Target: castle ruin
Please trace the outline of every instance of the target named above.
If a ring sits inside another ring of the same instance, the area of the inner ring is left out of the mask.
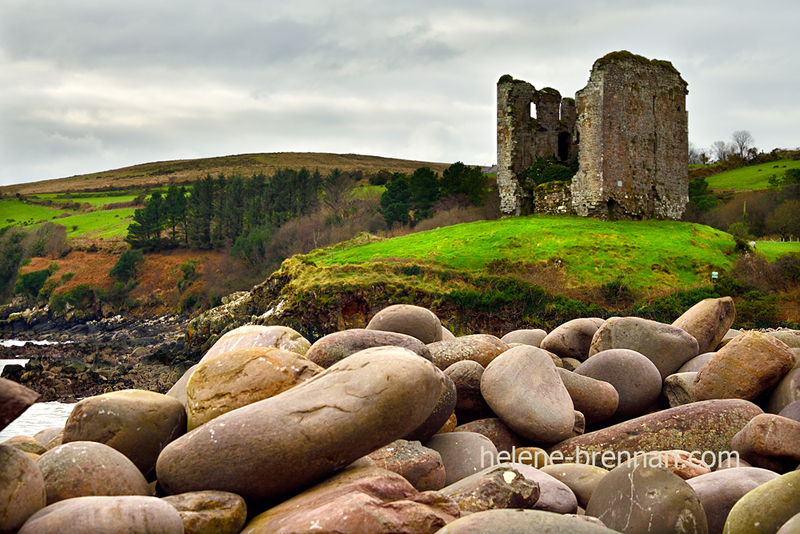
[[[498,81],[497,102],[498,183],[502,212],[505,216],[533,213],[572,213],[604,219],[644,219],[651,218],[680,219],[688,199],[688,116],[685,104],[688,85],[669,61],[651,60],[623,51],[608,54],[594,63],[587,86],[576,93],[575,100],[561,97],[557,90],[547,88],[537,91],[531,84],[505,75]],[[559,182],[539,184],[528,183],[526,172],[538,157],[557,162],[567,162],[577,156],[579,170],[569,183]]]

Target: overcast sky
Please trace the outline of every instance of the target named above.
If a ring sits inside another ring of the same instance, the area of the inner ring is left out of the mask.
[[[496,82],[503,73],[572,96],[586,84],[594,60],[617,49],[672,62],[688,83],[689,140],[702,148],[717,140],[729,141],[733,130],[750,130],[759,149],[800,146],[800,2],[716,0],[497,1],[349,1],[141,0],[133,1],[0,0],[0,185],[89,173],[153,161],[279,151],[352,153],[432,161],[489,164],[496,163]]]

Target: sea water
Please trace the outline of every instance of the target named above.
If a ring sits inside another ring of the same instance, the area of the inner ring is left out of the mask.
[[[25,435],[32,436],[41,430],[52,427],[63,426],[72,410],[74,403],[40,402],[32,405],[16,419],[5,428],[0,431],[0,443],[16,435]],[[0,340],[0,345],[8,347],[23,347],[26,343],[43,344],[53,344],[54,342],[41,341],[29,342],[14,340]],[[25,359],[0,359],[0,374],[6,365],[24,365],[29,361]]]

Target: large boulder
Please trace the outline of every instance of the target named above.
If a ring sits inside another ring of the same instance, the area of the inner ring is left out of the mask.
[[[639,352],[627,349],[610,349],[595,354],[580,365],[573,373],[611,384],[618,394],[618,405],[611,417],[606,417],[612,422],[622,421],[641,414],[651,406],[658,398],[662,389],[662,378],[655,364]]]
[[[477,362],[470,360],[464,360],[451,365],[443,372],[453,380],[456,390],[456,400],[455,413],[459,423],[465,423],[479,419],[494,417],[495,415],[483,397],[480,387],[481,378],[485,370],[483,366]]]
[[[731,509],[735,503],[751,490],[779,476],[777,473],[765,469],[750,467],[735,467],[720,470],[689,479],[687,483],[693,488],[705,510],[709,534],[721,534],[726,520]]]
[[[730,296],[719,298],[704,299],[693,306],[671,324],[684,330],[697,340],[700,354],[715,350],[735,320],[736,314],[734,301]]]
[[[652,361],[659,370],[662,380],[667,376],[674,373],[686,362],[699,354],[699,348],[697,340],[681,328],[650,320],[636,317],[613,317],[605,321],[595,334],[589,352],[590,358],[600,352],[612,349],[629,349],[640,353]]]
[[[447,375],[443,375],[445,382],[445,387],[440,396],[433,410],[423,423],[404,437],[407,440],[424,442],[441,430],[454,413],[457,392],[453,381]]]
[[[374,330],[403,333],[415,337],[426,344],[442,341],[442,328],[440,320],[432,311],[419,306],[404,304],[395,304],[387,307],[379,311],[369,322],[366,328],[370,330]]]
[[[373,347],[384,346],[393,346],[402,347],[418,354],[426,359],[431,360],[431,355],[427,345],[415,337],[402,333],[363,329],[349,329],[326,335],[312,344],[305,356],[310,360],[323,368],[327,368],[348,356],[358,351]]]
[[[548,450],[551,460],[589,464],[609,469],[613,468],[639,453],[674,450],[700,451],[699,459],[712,468],[731,455],[730,444],[733,437],[755,416],[763,413],[759,407],[750,402],[738,399],[726,399],[697,402],[649,414],[602,429],[569,439],[557,444]]]
[[[486,368],[481,379],[481,391],[485,400],[502,421],[516,433],[535,443],[550,444],[563,440],[571,435],[576,420],[572,401],[549,354],[543,350],[532,346],[520,345],[505,352],[490,363]]]
[[[727,534],[771,534],[777,532],[780,527],[800,512],[800,470],[795,470],[760,485],[746,494],[734,504],[726,520],[723,532]]]
[[[593,336],[604,321],[593,318],[578,318],[566,322],[558,326],[543,339],[540,346],[562,358],[573,358],[584,362],[589,356]]]
[[[432,360],[436,366],[443,370],[460,361],[469,360],[475,361],[485,367],[496,357],[507,350],[509,346],[494,336],[486,334],[476,334],[456,338],[452,340],[435,342],[428,345],[431,354]]]
[[[540,347],[541,341],[547,336],[547,332],[541,329],[519,329],[507,333],[500,338],[505,344],[523,344]]]
[[[496,417],[476,420],[457,426],[453,432],[474,432],[485,436],[490,439],[497,449],[498,452],[505,452],[512,454],[516,449],[524,446],[525,442],[522,437],[514,432],[500,419]]]
[[[558,368],[559,375],[573,402],[574,408],[583,414],[587,423],[592,423],[608,419],[616,412],[619,404],[619,394],[614,386],[610,383],[564,369]]]
[[[201,362],[218,354],[238,349],[250,347],[272,347],[290,351],[304,356],[312,344],[300,334],[291,328],[282,326],[245,325],[232,330],[220,337],[202,358]]]
[[[483,534],[487,533],[498,534],[545,533],[550,534],[616,534],[617,531],[592,523],[590,519],[576,516],[554,514],[550,512],[534,510],[501,509],[503,510],[489,510],[468,515],[452,522],[437,532],[437,534]]]
[[[44,478],[48,505],[67,499],[85,496],[111,496],[134,495],[151,496],[153,492],[141,472],[126,456],[105,444],[85,441],[79,441],[64,444],[43,454],[37,464]]]
[[[297,353],[272,347],[248,347],[217,354],[203,360],[193,372],[186,386],[186,406],[188,430],[192,430],[218,416],[251,403],[274,396],[320,373],[324,369]]]
[[[515,469],[506,463],[491,467],[462,479],[442,489],[441,493],[456,502],[463,513],[473,513],[491,509],[515,508],[520,509],[532,509],[539,499],[540,489],[537,483],[529,481]]]
[[[167,503],[155,497],[145,496],[88,496],[67,499],[48,506],[31,516],[17,534],[62,534],[66,533],[97,534],[117,533],[122,534],[184,534],[183,523],[177,510]]]
[[[755,466],[764,467],[783,472],[795,468],[800,462],[800,422],[779,415],[769,414],[760,414],[751,419],[732,439],[732,448],[738,452],[744,460]]]
[[[244,526],[247,518],[247,507],[243,498],[232,493],[216,491],[199,491],[164,497],[163,501],[169,504],[177,510],[182,520],[184,528],[184,534],[238,534]]]
[[[572,463],[564,463],[562,464],[554,464],[542,467],[540,471],[553,477],[568,486],[575,496],[579,505],[585,509],[593,493],[602,479],[609,471],[600,467],[586,464]]]
[[[540,491],[540,496],[534,506],[535,509],[560,514],[569,514],[576,513],[578,504],[577,497],[568,485],[551,475],[529,465],[513,462],[507,465],[516,469],[528,480],[534,482],[539,485]]]
[[[186,432],[186,413],[183,405],[175,398],[154,392],[139,390],[124,390],[99,395],[82,400],[75,405],[65,425],[62,443],[77,441],[94,441],[108,445],[128,457],[148,479],[154,478],[156,461],[161,451],[166,445]]]
[[[0,406],[4,407],[0,413],[0,430],[4,429],[9,424],[36,402],[40,395],[32,390],[13,381],[4,378],[0,378]]]
[[[35,462],[25,453],[9,445],[0,445],[0,533],[14,532],[21,527],[28,518],[46,505],[46,494],[43,477]]]
[[[586,514],[600,519],[607,527],[620,532],[638,533],[642,532],[672,534],[706,534],[708,530],[704,509],[693,489],[683,480],[664,467],[652,467],[640,457],[629,461],[615,468],[600,480],[586,508]]]
[[[483,435],[471,432],[453,432],[436,435],[425,443],[425,447],[438,451],[446,472],[445,485],[449,485],[498,463],[498,452],[492,441]]]
[[[437,451],[424,446],[418,441],[410,441],[399,439],[371,453],[367,457],[374,466],[399,474],[407,480],[419,491],[439,490],[445,486],[446,473],[441,456]]]
[[[373,467],[348,470],[329,479],[253,518],[245,527],[241,534],[289,534],[318,532],[344,534],[432,534],[461,514],[458,507],[453,501],[436,492],[419,493],[401,476],[392,472]]]
[[[793,402],[800,400],[800,368],[796,367],[782,378],[771,395],[766,410],[767,412],[777,414],[784,408]]]
[[[796,356],[784,343],[769,335],[751,330],[738,336],[722,348],[699,370],[694,383],[694,395],[696,400],[731,398],[739,398],[751,401],[757,399],[760,394],[775,384],[792,369],[796,362]]]
[[[219,416],[168,445],[158,459],[157,470],[159,483],[169,495],[208,488],[236,493],[249,501],[270,499],[291,494],[320,480],[368,453],[408,434],[427,418],[440,398],[445,382],[443,374],[432,364],[410,351],[395,347],[377,347],[358,352],[339,362],[310,380],[273,397],[257,402]]]

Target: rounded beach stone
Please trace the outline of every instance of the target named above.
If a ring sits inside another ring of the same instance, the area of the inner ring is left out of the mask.
[[[781,527],[776,534],[800,534],[800,512],[794,516]]]
[[[40,395],[32,390],[22,385],[10,380],[4,378],[0,378],[0,406],[4,407],[0,413],[0,430],[4,429],[9,424],[36,402]]]
[[[379,311],[369,322],[366,328],[370,330],[374,330],[403,333],[415,337],[426,344],[442,341],[442,328],[440,320],[432,311],[419,306],[404,304],[395,304],[387,307]]]
[[[43,454],[37,464],[43,475],[49,505],[62,500],[85,496],[109,496],[136,495],[151,496],[153,492],[139,469],[123,454],[104,444],[95,442],[80,441],[67,443]]]
[[[600,352],[612,349],[629,349],[640,353],[653,362],[661,375],[661,380],[674,373],[685,363],[699,354],[697,339],[678,327],[646,319],[634,317],[611,317],[596,332],[592,341],[589,353],[590,358]]]
[[[185,493],[166,497],[161,499],[177,510],[182,520],[185,534],[238,534],[244,526],[247,518],[247,507],[243,498],[233,493],[209,490]]]
[[[371,461],[371,465],[399,474],[407,480],[419,491],[439,490],[445,486],[446,473],[441,457],[437,451],[424,446],[418,441],[408,441],[401,439],[393,442],[371,453],[367,457]]]
[[[791,518],[800,512],[800,470],[796,470],[777,477],[751,490],[735,503],[728,515],[723,532],[727,534],[759,534],[774,533]]]
[[[6,445],[0,445],[0,532],[14,532],[21,527],[28,518],[46,505],[46,495],[43,477],[35,462],[25,453],[13,447]]]
[[[735,503],[751,490],[779,476],[777,473],[765,469],[750,467],[736,467],[719,470],[692,478],[687,481],[697,495],[704,509],[707,520],[709,534],[721,534],[728,514]]]
[[[777,330],[769,332],[767,334],[781,341],[791,348],[800,348],[800,330]]]
[[[189,380],[192,374],[200,364],[197,363],[187,369],[165,395],[175,398],[185,406],[187,401],[186,392],[186,388]]]
[[[445,386],[433,410],[423,423],[403,438],[407,440],[424,442],[428,440],[442,428],[453,414],[456,403],[456,390],[454,382],[447,375],[443,375],[445,383]]]
[[[694,385],[694,395],[696,400],[728,398],[740,398],[748,400],[755,400],[764,391],[774,385],[793,368],[796,362],[795,356],[787,346],[775,338],[759,332],[751,331],[738,336],[715,354],[698,372]]]
[[[75,441],[94,441],[106,444],[122,453],[131,460],[148,479],[153,478],[156,461],[161,451],[166,445],[186,432],[186,413],[183,405],[175,398],[153,392],[141,390],[125,390],[99,395],[82,400],[75,405],[65,425],[62,443],[67,443]]]
[[[200,361],[213,357],[214,355],[242,348],[253,347],[273,347],[294,352],[300,355],[305,355],[311,345],[309,341],[296,331],[288,327],[280,326],[247,325],[239,327],[224,334],[206,353]]]
[[[459,508],[453,501],[437,492],[418,493],[404,478],[395,473],[374,467],[347,470],[326,480],[304,492],[260,514],[247,523],[241,534],[288,534],[321,532],[326,533],[381,534],[410,533],[432,534],[459,515]]]
[[[662,378],[655,364],[639,352],[627,349],[611,349],[594,354],[577,368],[573,373],[611,384],[618,393],[618,405],[616,411],[609,419],[613,421],[621,421],[641,414],[657,400],[662,390]]]
[[[490,532],[494,534],[515,534],[531,532],[539,532],[551,534],[613,534],[617,532],[574,516],[559,515],[544,511],[534,510],[525,510],[505,509],[503,510],[489,510],[467,515],[450,523],[442,529],[438,530],[436,534],[482,534]]]
[[[89,496],[69,499],[47,506],[29,518],[17,534],[60,534],[71,532],[84,534],[129,533],[168,534],[183,534],[183,523],[177,510],[159,498],[147,496]]]
[[[435,342],[428,345],[433,363],[438,367],[443,370],[460,361],[469,360],[475,361],[485,367],[497,356],[509,349],[508,345],[496,337],[488,334],[477,334],[458,337],[452,340]]]
[[[732,439],[732,448],[740,454],[743,459],[753,465],[778,470],[782,472],[792,469],[800,463],[800,422],[774,414],[760,414],[751,419]]]
[[[652,467],[640,457],[615,468],[600,480],[586,508],[586,514],[600,519],[608,528],[621,532],[646,532],[670,534],[687,533],[707,534],[708,530],[704,509],[693,489],[682,479],[664,467]]]
[[[460,480],[442,489],[440,493],[455,501],[463,513],[474,513],[486,510],[511,508],[520,509],[532,509],[540,497],[540,489],[538,484],[527,479],[508,464],[495,465]]]
[[[26,453],[29,453],[38,456],[46,452],[46,448],[40,444],[38,440],[30,436],[23,435],[19,435],[10,438],[1,444],[12,446]]]
[[[697,402],[652,413],[599,430],[566,440],[548,449],[552,460],[556,463],[556,454],[561,455],[561,461],[589,464],[611,469],[638,453],[679,449],[691,451],[702,451],[701,460],[712,468],[731,455],[731,439],[754,417],[764,412],[753,403],[739,399],[726,399]]]
[[[327,368],[353,353],[372,347],[385,346],[396,346],[405,348],[414,352],[426,359],[431,360],[431,355],[427,345],[415,337],[401,333],[364,329],[350,329],[332,333],[322,337],[312,344],[305,356],[310,360],[323,368]]]
[[[702,366],[717,352],[707,352],[699,355],[691,359],[681,366],[675,373],[695,372],[699,371]]]
[[[246,347],[215,355],[202,361],[195,370],[188,381],[186,388],[187,399],[186,406],[188,430],[191,430],[223,414],[251,403],[271,397],[295,386],[322,372],[323,368],[297,353],[271,347]]]
[[[512,454],[515,449],[523,447],[525,443],[522,437],[514,432],[499,418],[488,418],[472,421],[454,428],[454,432],[474,432],[485,436],[491,440],[499,453],[504,452]]]
[[[705,299],[692,306],[671,324],[684,330],[697,340],[700,353],[713,351],[727,333],[736,318],[735,304],[731,297]]]
[[[766,411],[770,413],[777,414],[784,408],[793,402],[800,400],[800,368],[794,368],[780,380],[771,396],[767,405]]]
[[[438,434],[423,444],[425,447],[435,450],[440,454],[446,473],[445,485],[449,485],[461,479],[497,464],[497,449],[491,441],[483,435],[471,432],[453,432],[444,434]]]
[[[562,464],[554,464],[540,468],[540,471],[555,478],[569,487],[575,495],[578,503],[581,507],[585,508],[600,481],[609,471],[605,469],[591,465],[574,463],[564,463]]]
[[[550,444],[563,440],[572,434],[575,418],[572,400],[560,377],[557,369],[549,355],[543,349],[522,345],[508,350],[491,362],[484,372],[481,379],[481,391],[485,400],[502,421],[516,433],[535,443]]]
[[[318,481],[370,452],[406,435],[421,424],[432,412],[444,388],[445,377],[435,366],[412,352],[398,347],[376,347],[355,353],[309,380],[280,394],[224,414],[199,427],[165,447],[158,459],[157,470],[159,483],[169,495],[208,488],[241,494],[246,500],[264,500],[293,493]]]
[[[459,422],[464,423],[479,419],[494,417],[495,415],[483,397],[480,388],[480,382],[485,368],[477,362],[470,360],[465,360],[453,364],[443,372],[452,379],[456,388],[456,401],[455,412]]]
[[[540,489],[540,495],[539,499],[534,506],[535,509],[559,514],[569,514],[576,513],[578,504],[576,496],[572,490],[566,484],[554,477],[544,472],[529,465],[512,462],[508,465],[516,469],[527,479],[538,484]]]
[[[784,408],[781,411],[778,415],[797,421],[800,421],[800,399],[788,405]]]
[[[42,430],[34,434],[34,438],[43,446],[45,446],[51,441],[58,436],[63,431],[63,427],[51,427]]]
[[[674,407],[694,402],[694,382],[697,372],[680,372],[670,375],[665,379],[662,391],[668,402],[670,407]]]
[[[572,372],[559,367],[558,372],[573,402],[574,408],[582,413],[587,423],[592,423],[610,418],[616,411],[619,403],[619,394],[611,383]]]
[[[547,336],[547,332],[541,329],[519,329],[507,333],[499,339],[507,344],[516,343],[529,345],[537,347],[540,347],[541,341]]]
[[[545,337],[541,344],[541,348],[549,351],[562,358],[573,358],[584,362],[589,356],[589,352],[593,337],[600,325],[597,320],[590,318],[579,318],[565,322],[557,327]]]

